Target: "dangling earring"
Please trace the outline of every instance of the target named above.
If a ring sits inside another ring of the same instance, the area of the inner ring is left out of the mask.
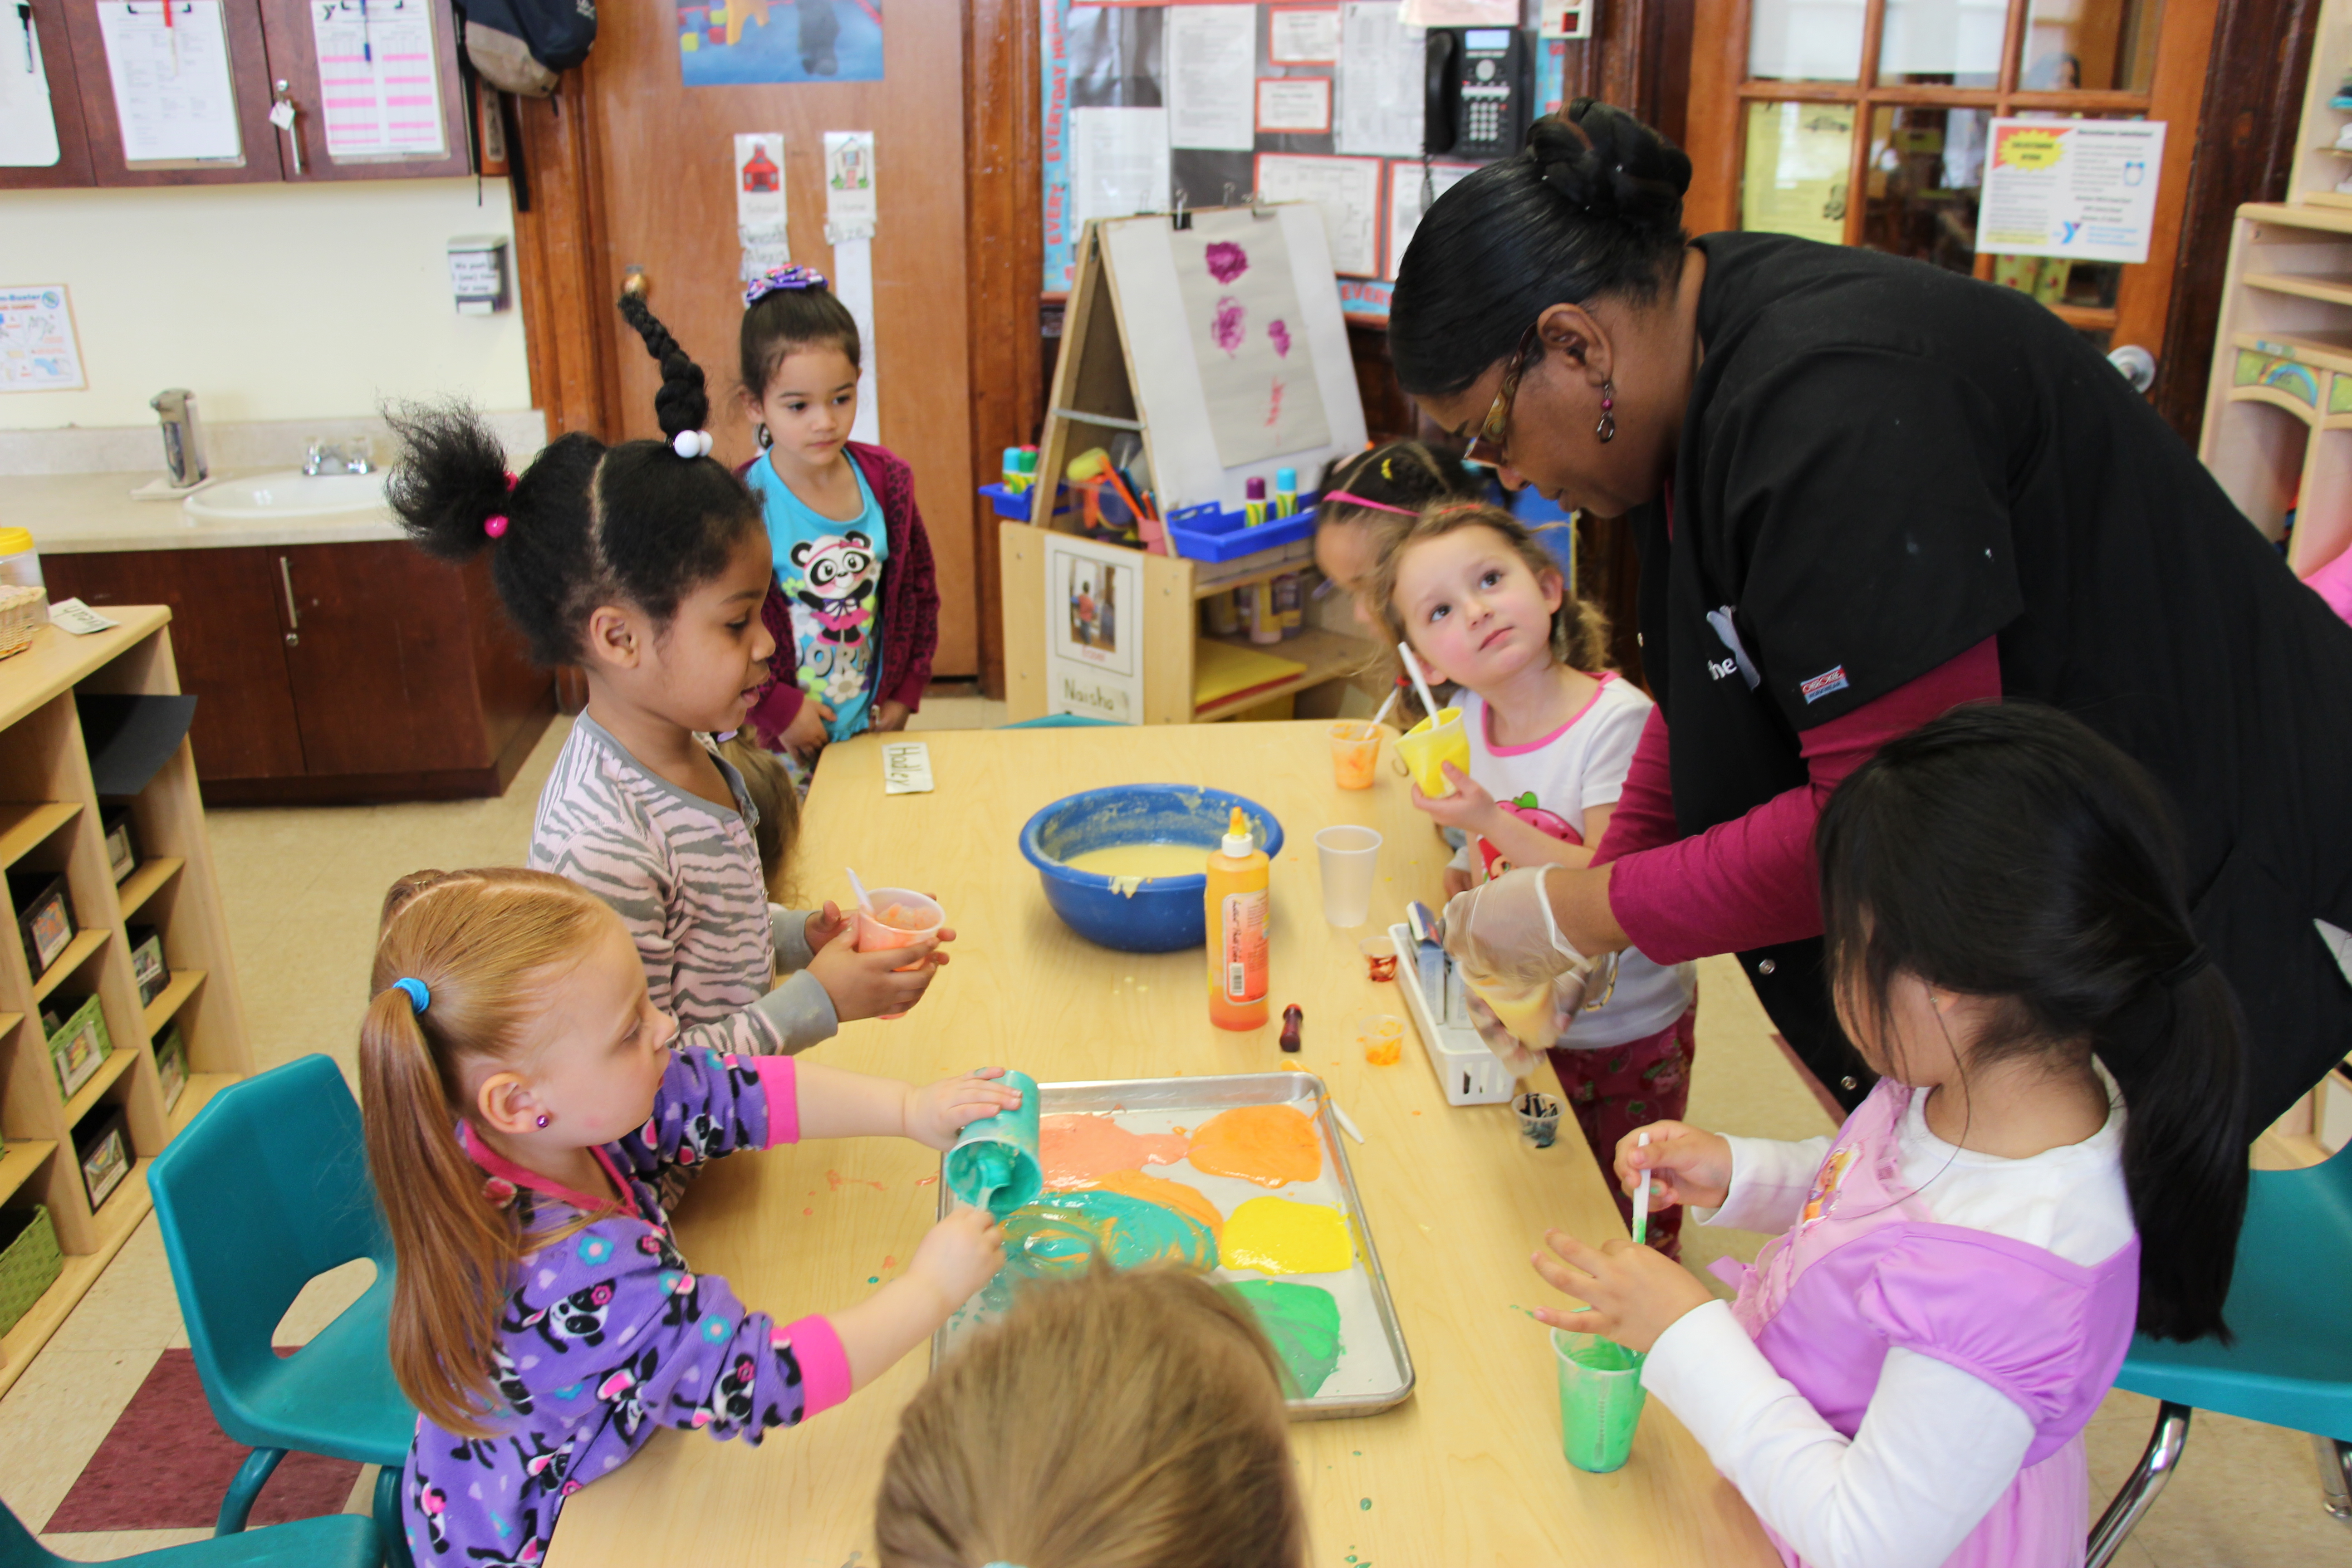
[[[1601,390],[1601,408],[1602,413],[1595,429],[1599,441],[1605,444],[1612,440],[1617,431],[1613,416],[1614,396],[1613,383],[1605,379]]]
[[[546,1113],[541,1112],[535,1118],[535,1126],[541,1130],[546,1129],[551,1123],[551,1117]]]
[[[762,451],[772,448],[773,437],[767,425],[763,421],[756,426],[756,443]]]

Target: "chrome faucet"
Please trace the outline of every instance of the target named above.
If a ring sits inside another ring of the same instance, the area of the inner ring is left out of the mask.
[[[363,475],[374,471],[372,437],[362,436],[347,442],[339,443],[322,438],[313,438],[309,444],[301,472],[313,477],[340,474]]]

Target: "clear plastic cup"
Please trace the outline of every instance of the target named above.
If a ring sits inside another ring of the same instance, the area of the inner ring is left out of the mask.
[[[1370,897],[1382,837],[1373,829],[1351,825],[1324,828],[1314,836],[1320,863],[1324,916],[1330,925],[1344,928],[1361,926],[1369,919]]]
[[[936,935],[944,924],[943,908],[929,896],[907,889],[878,888],[867,891],[875,914],[868,914],[863,907],[855,911],[855,946],[858,952],[886,951],[915,945]],[[879,917],[891,913],[895,905],[903,916],[920,918],[925,923],[913,927],[887,921]],[[904,1013],[880,1015],[885,1020],[904,1017]],[[918,967],[912,964],[900,966],[901,972]]]
[[[1423,795],[1435,798],[1453,795],[1455,790],[1442,772],[1444,763],[1451,762],[1465,774],[1470,767],[1470,748],[1461,710],[1450,707],[1423,721],[1398,739],[1396,748]]]
[[[1369,980],[1375,983],[1394,982],[1400,960],[1397,945],[1392,938],[1385,935],[1376,935],[1363,939],[1358,949],[1367,961]]]
[[[1531,1090],[1518,1096],[1512,1103],[1518,1118],[1522,1134],[1538,1149],[1549,1148],[1555,1142],[1563,1110],[1559,1099],[1545,1093]]]
[[[1328,729],[1337,786],[1348,790],[1369,790],[1374,784],[1381,734],[1378,727],[1367,721],[1345,721],[1333,723]]]
[[[1578,1469],[1598,1474],[1616,1471],[1627,1461],[1645,1400],[1640,1374],[1645,1356],[1599,1336],[1552,1329],[1550,1338],[1557,1368],[1564,1458]]]
[[[1367,1063],[1373,1066],[1392,1066],[1400,1059],[1404,1028],[1404,1020],[1394,1016],[1382,1014],[1365,1016],[1358,1020],[1358,1039]]]

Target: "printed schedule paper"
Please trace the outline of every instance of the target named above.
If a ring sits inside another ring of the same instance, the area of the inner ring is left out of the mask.
[[[61,153],[36,20],[27,9],[17,14],[5,46],[0,46],[0,167],[54,167],[60,162]]]
[[[320,79],[320,93],[328,156],[338,160],[381,157],[443,156],[446,152],[430,8],[420,0],[309,0]]]
[[[124,158],[130,163],[238,159],[242,150],[224,24],[222,0],[99,0],[97,10],[116,106]]]
[[[78,391],[86,385],[68,294],[63,283],[0,288],[0,392]]]

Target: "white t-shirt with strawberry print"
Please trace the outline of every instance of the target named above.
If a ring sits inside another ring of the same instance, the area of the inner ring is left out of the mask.
[[[1493,795],[1503,808],[1564,843],[1584,845],[1587,810],[1613,805],[1620,798],[1643,728],[1654,705],[1647,696],[1612,672],[1602,672],[1599,689],[1581,710],[1553,733],[1524,745],[1503,747],[1492,743],[1486,703],[1473,691],[1459,693],[1471,747],[1470,776]],[[1601,1048],[1654,1036],[1672,1026],[1696,997],[1694,965],[1659,966],[1630,948],[1621,955],[1613,994],[1606,1005],[1580,1013],[1557,1045],[1574,1049]],[[1474,836],[1453,863],[1482,880],[1509,868],[1486,838]]]

